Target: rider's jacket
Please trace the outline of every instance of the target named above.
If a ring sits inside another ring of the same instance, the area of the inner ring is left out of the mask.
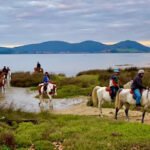
[[[140,90],[145,89],[145,88],[142,83],[142,77],[141,79],[140,75],[137,75],[134,79],[132,84],[131,87],[132,90],[139,89]]]
[[[49,81],[49,79],[47,75],[46,74],[43,78],[43,83],[48,83]]]
[[[112,87],[112,86],[115,87],[119,87],[119,77],[115,75],[112,75],[110,78],[109,86]]]

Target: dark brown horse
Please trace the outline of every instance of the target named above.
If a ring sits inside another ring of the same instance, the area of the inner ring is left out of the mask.
[[[39,68],[35,67],[34,69],[34,73],[43,73],[43,71],[44,73],[43,68]]]
[[[2,72],[0,72],[0,86],[2,93],[5,93],[5,87],[6,81],[5,74]]]

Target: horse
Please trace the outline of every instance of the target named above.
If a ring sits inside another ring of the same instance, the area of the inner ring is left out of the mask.
[[[5,74],[6,82],[7,87],[10,87],[11,77],[11,71],[9,69],[6,76]]]
[[[3,72],[0,74],[0,84],[1,92],[4,93],[5,93],[5,90],[6,78]]]
[[[92,94],[92,101],[94,106],[97,106],[98,104],[98,107],[100,111],[100,112],[99,116],[103,117],[102,110],[102,105],[105,101],[108,102],[112,102],[112,101],[109,91],[105,90],[107,89],[107,87],[103,87],[97,86],[93,89]],[[131,81],[127,83],[122,87],[127,89],[132,87],[131,86],[131,85],[133,81],[131,79]]]
[[[44,72],[43,68],[39,68],[35,67],[34,69],[34,73],[43,73]]]
[[[44,100],[44,94],[46,94],[47,95],[49,99],[48,100],[49,109],[53,109],[52,98],[54,95],[57,95],[57,91],[56,84],[51,83],[49,82],[47,86],[46,91],[45,91],[44,87],[44,83],[42,83],[38,85],[39,93],[40,103],[39,101],[39,105],[40,107],[42,103],[47,101]]]
[[[126,118],[129,122],[129,118],[128,113],[130,105],[135,105],[136,103],[136,101],[133,96],[133,91],[132,93],[131,89],[123,89],[117,93],[115,104],[115,118],[117,121],[117,117],[118,111],[123,107],[121,106],[125,106],[125,112]],[[142,91],[141,104],[144,107],[142,115],[141,123],[144,123],[144,120],[145,114],[147,110],[150,106],[150,89],[149,88]]]

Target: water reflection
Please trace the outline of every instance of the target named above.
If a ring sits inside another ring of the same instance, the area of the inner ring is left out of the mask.
[[[34,97],[37,95],[37,92],[31,92],[29,89],[25,88],[16,88],[10,87],[12,88],[7,89],[5,95],[0,94],[0,106],[3,107],[7,108],[11,107],[15,110],[20,109],[23,111],[28,112],[39,112],[41,111],[39,105],[39,99],[38,99]],[[82,102],[82,98],[74,98],[70,99],[53,99],[53,106],[54,110],[56,110],[65,109],[77,104],[78,104]],[[45,103],[45,109],[48,110],[48,104]]]

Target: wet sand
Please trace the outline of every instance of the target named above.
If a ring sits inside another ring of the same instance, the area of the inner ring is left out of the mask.
[[[98,116],[99,118],[99,109],[96,107],[91,107],[86,105],[87,101],[85,99],[83,102],[77,105],[76,105],[64,110],[54,110],[53,113],[56,114],[68,114],[79,115]],[[142,112],[138,111],[130,111],[129,109],[129,122],[141,122]],[[112,119],[114,119],[115,111],[115,109],[111,108],[103,108],[102,111],[103,111],[103,115],[104,117],[108,117]],[[125,120],[126,122],[125,112],[124,114],[124,109],[121,109],[118,114],[118,120]],[[145,118],[145,122],[146,124],[150,124],[150,113],[146,113]]]

